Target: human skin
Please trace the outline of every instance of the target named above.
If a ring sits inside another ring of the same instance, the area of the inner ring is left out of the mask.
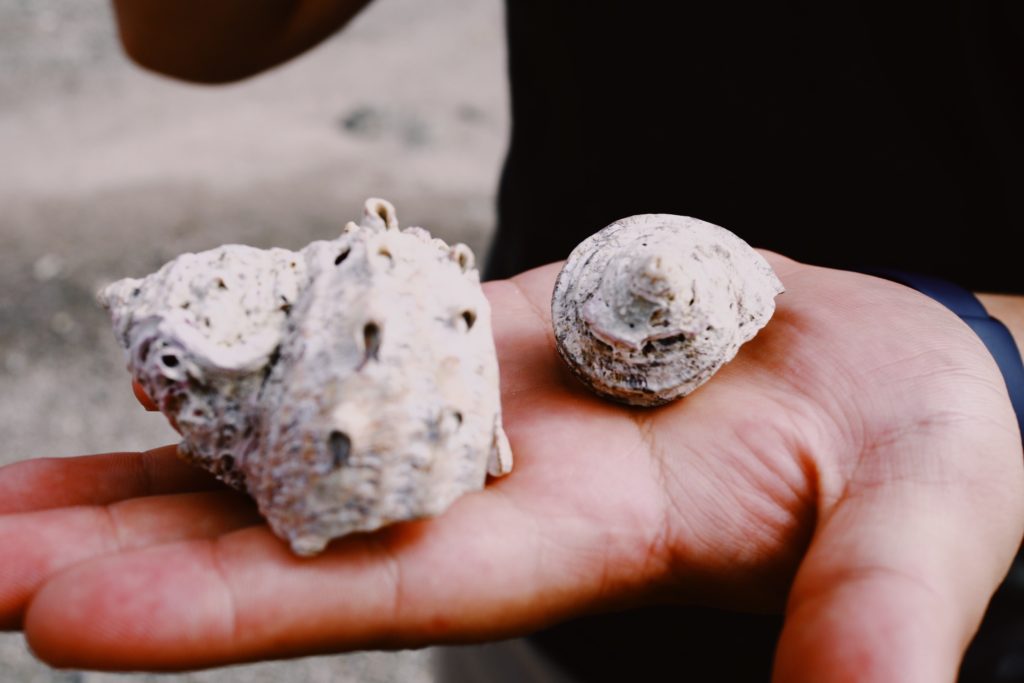
[[[980,293],[976,295],[989,313],[1006,325],[1013,337],[1020,353],[1024,358],[1024,296],[988,293]]]
[[[121,42],[128,56],[145,68],[173,77],[197,83],[218,84],[240,80],[288,60],[320,42],[342,27],[371,0],[261,0],[257,2],[242,0],[219,0],[215,2],[200,0],[113,0]]]
[[[492,304],[507,429],[516,457],[515,472],[460,500],[442,516],[335,541],[316,559],[296,559],[259,519],[249,502],[175,460],[172,447],[143,453],[26,461],[0,469],[0,624],[23,629],[33,650],[44,660],[63,667],[166,670],[365,648],[409,647],[510,637],[583,613],[650,603],[700,604],[786,612],[774,673],[775,681],[953,681],[960,659],[1021,540],[1024,513],[1024,462],[1016,421],[995,363],[972,332],[941,305],[902,286],[863,275],[809,266],[766,253],[787,289],[770,324],[708,383],[681,401],[656,409],[629,408],[603,401],[588,393],[559,362],[547,312],[557,264],[484,286]]]

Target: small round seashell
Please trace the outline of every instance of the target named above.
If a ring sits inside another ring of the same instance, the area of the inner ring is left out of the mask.
[[[768,263],[744,241],[724,228],[693,218],[664,214],[643,214],[619,220],[585,240],[574,249],[558,277],[552,298],[552,318],[558,350],[575,375],[600,396],[633,405],[657,406],[691,393],[736,355],[740,346],[754,337],[775,312],[774,297],[785,289]]]

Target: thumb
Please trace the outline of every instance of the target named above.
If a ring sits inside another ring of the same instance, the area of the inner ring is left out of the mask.
[[[890,481],[853,484],[823,520],[793,584],[775,663],[774,681],[782,683],[847,681],[899,683],[954,681],[964,652],[979,624],[989,599],[1003,576],[1020,541],[1019,459],[1015,469],[1000,455],[1004,468],[1003,478],[965,477],[931,461],[929,476],[892,476],[890,457],[907,456],[890,452],[879,459],[888,463]],[[1018,446],[1002,450],[1019,458]],[[987,453],[971,453],[983,462]]]

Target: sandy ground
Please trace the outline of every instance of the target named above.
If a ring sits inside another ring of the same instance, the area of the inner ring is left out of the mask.
[[[145,448],[175,440],[160,416],[143,413],[130,394],[122,356],[92,295],[100,285],[123,276],[146,274],[181,251],[206,249],[228,241],[293,248],[335,233],[346,220],[358,217],[365,196],[383,196],[395,202],[403,222],[423,225],[449,241],[467,241],[482,257],[493,222],[493,193],[508,131],[500,0],[379,0],[345,31],[310,54],[258,78],[236,85],[212,88],[185,85],[141,72],[120,54],[106,0],[5,0],[0,8],[0,196],[0,464],[23,458]],[[358,654],[160,677],[55,671],[33,660],[19,635],[0,636],[0,681],[44,683],[307,681],[429,681],[428,652]]]

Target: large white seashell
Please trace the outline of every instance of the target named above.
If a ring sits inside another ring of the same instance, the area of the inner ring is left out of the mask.
[[[577,377],[599,395],[628,404],[654,406],[685,396],[705,382],[768,322],[775,309],[774,297],[785,289],[767,262],[743,240],[721,227],[692,218],[663,214],[647,214],[621,219],[588,238],[575,248],[557,279],[552,302],[552,316],[558,351]]]
[[[441,513],[462,493],[483,488],[487,473],[498,476],[511,470],[511,452],[501,424],[498,370],[488,303],[482,292],[470,249],[460,244],[450,247],[421,228],[399,230],[393,207],[383,200],[368,200],[361,225],[348,224],[339,239],[315,242],[298,252],[233,245],[176,258],[145,279],[124,279],[107,287],[99,297],[111,313],[118,341],[128,350],[130,372],[183,434],[179,453],[253,496],[274,531],[300,555],[317,554],[332,537]]]

